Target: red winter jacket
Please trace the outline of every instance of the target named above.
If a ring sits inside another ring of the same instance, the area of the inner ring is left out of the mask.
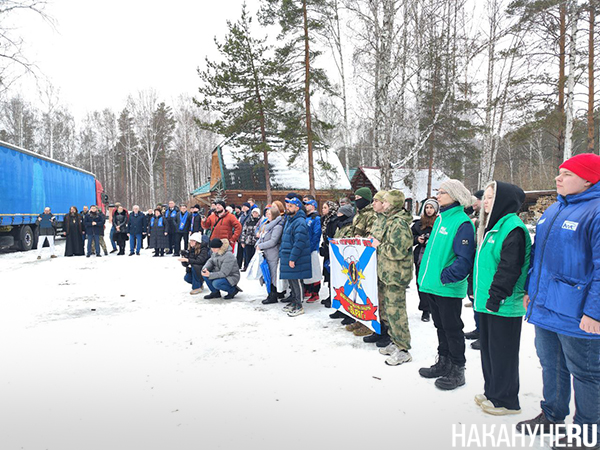
[[[208,230],[212,230],[210,234],[210,239],[228,239],[230,243],[236,242],[238,241],[242,231],[242,226],[235,216],[227,211],[225,213],[222,217],[219,217],[214,213],[202,221],[202,227]]]

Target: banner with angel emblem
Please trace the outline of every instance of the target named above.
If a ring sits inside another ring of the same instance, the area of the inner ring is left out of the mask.
[[[379,313],[377,273],[377,255],[370,239],[354,238],[329,239],[332,307],[359,321],[377,333],[381,332]]]

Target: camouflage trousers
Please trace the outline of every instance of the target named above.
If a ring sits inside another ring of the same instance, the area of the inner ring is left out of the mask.
[[[105,255],[108,254],[106,244],[104,240],[104,236],[99,236],[99,240],[100,246],[104,252]],[[91,248],[91,254],[95,254],[95,243],[92,239]]]
[[[411,339],[406,308],[406,288],[398,285],[387,285],[378,280],[378,290],[380,310],[380,317],[382,321],[388,328],[390,337],[393,343],[401,350],[409,350],[411,347],[410,343]]]

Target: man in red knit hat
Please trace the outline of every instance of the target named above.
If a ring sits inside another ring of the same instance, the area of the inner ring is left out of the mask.
[[[526,319],[535,326],[535,346],[542,367],[543,389],[542,411],[536,418],[518,423],[517,429],[526,433],[558,434],[556,425],[563,424],[569,413],[572,378],[575,401],[574,424],[580,426],[580,438],[570,435],[559,438],[552,448],[600,449],[600,437],[598,433],[600,426],[600,182],[600,156],[593,154],[582,154],[570,158],[561,165],[556,180],[558,201],[549,207],[536,225],[536,240],[531,252],[531,266],[525,288],[524,305],[528,308]]]

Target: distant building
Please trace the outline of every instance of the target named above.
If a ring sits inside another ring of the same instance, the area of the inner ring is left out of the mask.
[[[197,201],[207,204],[215,197],[223,196],[226,202],[238,205],[253,197],[258,204],[266,205],[267,200],[263,157],[262,153],[253,153],[250,147],[238,144],[230,139],[218,145],[212,152],[210,181],[201,186],[190,194]],[[294,160],[292,151],[285,150],[283,141],[268,142],[272,150],[268,153],[272,199],[283,201],[287,193],[292,191],[303,195],[309,193],[308,165],[307,152],[301,152]],[[332,151],[325,148],[314,149],[314,176],[317,201],[321,204],[324,200],[337,200],[343,196],[347,196],[351,190],[350,182],[337,155]]]
[[[415,171],[407,168],[399,168],[392,171],[392,187],[403,192],[407,200],[405,207],[412,212],[418,213],[422,202],[427,199],[428,169],[419,169]],[[374,194],[381,189],[381,170],[376,167],[359,167],[354,173],[351,179],[352,190],[354,191],[361,187],[368,187]],[[444,181],[451,179],[443,172],[434,168],[432,175],[432,196],[435,196],[436,191]]]

